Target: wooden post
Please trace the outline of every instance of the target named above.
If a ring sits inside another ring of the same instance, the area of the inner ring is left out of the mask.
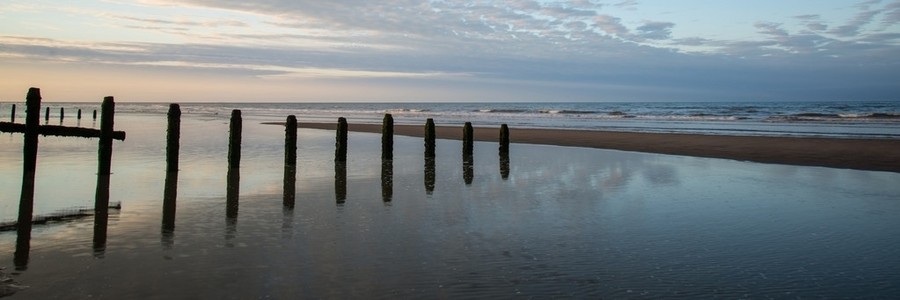
[[[471,122],[465,122],[463,129],[463,155],[466,156],[466,155],[471,156],[473,153],[473,128]]]
[[[77,111],[77,119],[80,120],[82,119],[82,111],[83,110],[79,109]]]
[[[226,216],[229,218],[236,218],[238,210],[238,198],[239,192],[241,149],[242,121],[240,110],[233,110],[230,123],[230,133],[228,155],[227,188],[226,201],[227,199]]]
[[[26,129],[24,135],[23,162],[23,175],[19,209],[18,222],[19,226],[26,226],[30,227],[32,221],[33,203],[36,163],[38,148],[39,117],[41,96],[39,88],[30,88],[26,97]]]
[[[285,127],[285,151],[284,170],[283,193],[283,204],[285,208],[293,208],[295,204],[296,188],[295,189],[296,177],[297,149],[297,118],[293,115],[289,115],[286,120]]]
[[[393,156],[393,119],[391,114],[385,114],[383,121],[382,134],[382,160],[392,160]]]
[[[45,108],[45,121],[49,121],[50,113],[50,107],[46,107],[48,108]]]
[[[473,150],[474,146],[473,141],[473,128],[471,122],[466,122],[463,128],[463,173],[465,184],[468,185],[472,183],[474,177],[473,156]]]
[[[500,142],[499,151],[499,152],[502,156],[504,153],[508,155],[509,151],[509,129],[507,125],[508,124],[502,124],[500,130],[499,144]]]
[[[175,224],[178,173],[179,169],[180,135],[180,122],[181,112],[179,104],[170,104],[168,115],[167,144],[166,151],[166,172],[164,192],[163,215],[163,227],[164,231],[169,231],[174,230]]]
[[[60,107],[60,121],[62,122],[64,119],[64,108],[62,107]]]
[[[98,158],[98,180],[96,192],[95,214],[101,214],[105,215],[108,211],[109,191],[109,182],[111,171],[111,163],[115,105],[113,96],[109,96],[104,98],[101,108],[101,119]]]
[[[426,122],[424,135],[425,141],[425,157],[435,157],[435,126],[434,122],[432,118],[428,118]]]
[[[338,121],[336,137],[336,146],[335,161],[342,162],[346,162],[347,156],[348,129],[347,120],[343,117],[339,117]]]
[[[29,90],[26,97],[26,113],[23,154],[23,175],[18,214],[17,227],[17,243],[14,258],[15,265],[17,270],[23,270],[27,268],[28,259],[30,250],[30,242],[32,221],[36,164],[38,145],[38,139],[40,107],[41,96],[40,89],[32,87]]]
[[[99,143],[98,158],[98,172],[95,203],[94,234],[94,251],[95,256],[102,256],[105,250],[108,219],[109,201],[109,188],[111,172],[111,164],[114,118],[115,105],[113,96],[106,96],[101,105],[101,119]]]
[[[97,110],[93,110],[93,117],[92,115],[93,120],[96,120],[97,118]]]
[[[10,122],[15,122],[16,108],[16,104],[12,104],[11,112],[10,116]]]

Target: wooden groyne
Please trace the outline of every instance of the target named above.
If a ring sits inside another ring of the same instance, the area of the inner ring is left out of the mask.
[[[102,104],[102,117],[100,130],[74,127],[43,125],[39,124],[42,97],[39,88],[29,88],[26,97],[26,113],[25,124],[16,124],[13,116],[12,122],[0,122],[0,132],[24,133],[23,154],[23,174],[18,213],[16,224],[17,236],[16,250],[14,256],[16,268],[22,270],[27,268],[30,246],[31,228],[34,223],[33,214],[35,181],[36,175],[36,163],[38,151],[38,135],[70,137],[99,138],[97,182],[95,193],[94,220],[94,253],[101,256],[105,248],[109,206],[109,180],[111,173],[112,140],[125,140],[125,133],[114,129],[114,121],[115,103],[113,97],[104,97]],[[49,106],[45,111],[45,120],[49,120]],[[60,114],[61,118],[65,115],[61,108]]]
[[[94,256],[101,257],[105,254],[110,203],[109,185],[112,172],[111,166],[114,140],[125,140],[126,132],[114,130],[115,102],[113,97],[105,97],[101,105],[100,128],[96,129],[39,124],[41,110],[39,89],[31,88],[26,97],[26,115],[24,124],[15,123],[15,104],[12,108],[11,122],[0,122],[0,132],[24,133],[23,160],[23,176],[18,218],[14,226],[18,234],[14,261],[18,269],[25,269],[29,258],[31,227],[35,222],[33,216],[36,161],[39,135],[52,136],[98,138],[98,165],[94,207],[91,213],[81,213],[77,216],[94,216],[93,239]],[[162,208],[162,231],[163,241],[171,241],[176,222],[177,194],[182,113],[179,104],[171,104],[167,116],[166,171]],[[240,110],[232,110],[229,126],[229,137],[227,158],[226,211],[226,223],[234,230],[238,213],[242,135],[242,119]],[[286,211],[294,209],[296,200],[298,124],[296,116],[290,114],[285,121],[283,204]],[[381,127],[381,194],[385,205],[390,205],[394,195],[394,120],[392,114],[385,114]],[[339,206],[347,200],[347,190],[348,122],[344,117],[338,118],[335,137],[335,200]],[[432,119],[428,119],[420,132],[424,137],[424,183],[427,195],[435,191],[436,139],[441,132]],[[463,179],[467,185],[472,184],[474,177],[474,151],[475,130],[470,121],[466,122],[461,133],[463,142]],[[508,127],[504,124],[500,129],[500,148],[501,174],[505,179],[508,175],[509,136]],[[45,119],[49,119],[49,107],[43,110]],[[64,108],[60,108],[60,121],[65,117]],[[81,119],[81,109],[77,110],[76,117]]]

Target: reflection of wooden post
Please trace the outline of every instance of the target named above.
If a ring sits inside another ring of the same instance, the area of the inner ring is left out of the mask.
[[[346,162],[347,156],[348,127],[347,121],[343,116],[338,119],[337,131],[336,136],[336,146],[335,161],[342,162]]]
[[[382,192],[383,202],[391,202],[393,195],[393,164],[392,160],[382,160],[381,178],[382,188]]]
[[[463,174],[465,185],[469,185],[473,182],[474,174],[473,155],[464,155],[463,160]]]
[[[296,187],[295,189],[296,177],[297,147],[297,118],[293,115],[289,115],[286,120],[285,127],[285,151],[284,170],[283,193],[283,206],[289,208],[294,208],[295,200]]]
[[[346,199],[347,190],[346,169],[346,162],[340,161],[335,161],[335,188],[336,202],[339,206],[344,203]]]
[[[238,198],[239,192],[241,149],[242,121],[240,110],[233,110],[230,123],[230,132],[228,156],[227,187],[226,199],[227,203],[226,210],[226,214],[228,218],[236,218],[238,210]]]
[[[179,104],[170,104],[168,115],[167,146],[166,151],[166,158],[167,162],[164,192],[163,215],[163,228],[166,230],[173,230],[175,225],[175,220],[179,161],[180,139],[180,119],[181,113]]]
[[[435,177],[436,172],[435,167],[435,157],[433,156],[430,157],[426,156],[425,159],[424,182],[427,194],[432,194],[434,190],[435,184]]]
[[[393,119],[391,114],[385,114],[383,121],[382,134],[382,160],[391,160],[393,157]]]
[[[424,135],[425,141],[425,157],[435,157],[435,126],[434,122],[432,118],[428,118],[426,122]]]
[[[471,122],[465,122],[463,129],[463,156],[467,155],[471,156],[473,153],[473,128]]]
[[[509,168],[510,162],[509,155],[510,154],[506,153],[500,155],[500,166],[501,178],[504,179],[508,179],[510,171],[510,166]]]

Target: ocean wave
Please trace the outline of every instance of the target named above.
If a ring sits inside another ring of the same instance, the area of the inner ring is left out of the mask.
[[[900,121],[900,113],[850,113],[840,114],[818,113],[796,113],[798,114],[784,115],[774,115],[767,118],[763,121],[774,122],[886,122],[884,121],[893,122]]]
[[[521,109],[478,109],[480,110],[475,110],[475,112],[488,113],[523,113],[527,112],[527,110]]]
[[[540,110],[537,112],[544,114],[594,114],[598,113],[596,111],[584,110]]]

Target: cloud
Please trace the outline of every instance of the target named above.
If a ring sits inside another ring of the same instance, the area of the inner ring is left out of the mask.
[[[894,25],[900,23],[900,1],[895,1],[885,6],[884,13],[885,15],[882,24],[885,26],[889,26]]]
[[[659,40],[668,39],[671,37],[671,30],[676,24],[669,22],[645,22],[645,24],[637,28],[637,36],[647,39]]]
[[[104,31],[107,42],[92,41],[86,38],[0,36],[0,61],[49,61],[67,65],[88,64],[146,69],[191,70],[213,77],[221,73],[245,77],[250,82],[300,83],[317,80],[390,83],[403,88],[403,83],[490,89],[492,83],[514,90],[538,86],[549,88],[542,95],[558,94],[575,95],[567,87],[584,93],[584,100],[610,89],[664,100],[679,95],[727,95],[729,91],[749,97],[760,94],[747,86],[787,90],[791,87],[813,90],[825,83],[867,80],[880,84],[886,81],[858,71],[853,78],[841,71],[848,66],[862,70],[875,68],[872,74],[891,75],[898,73],[877,68],[898,63],[896,19],[900,18],[900,2],[867,1],[842,21],[816,8],[781,19],[762,14],[755,23],[730,25],[742,34],[730,35],[709,34],[675,15],[651,15],[639,1],[482,1],[414,1],[410,0],[362,1],[263,0],[251,2],[232,0],[146,0],[140,10],[91,11],[89,16],[99,18],[92,28],[117,29],[118,39]],[[823,82],[813,84],[803,78],[820,78]],[[695,20],[706,28],[722,24],[702,24],[707,20]],[[677,5],[666,9],[677,12]],[[202,17],[186,17],[196,13]]]

